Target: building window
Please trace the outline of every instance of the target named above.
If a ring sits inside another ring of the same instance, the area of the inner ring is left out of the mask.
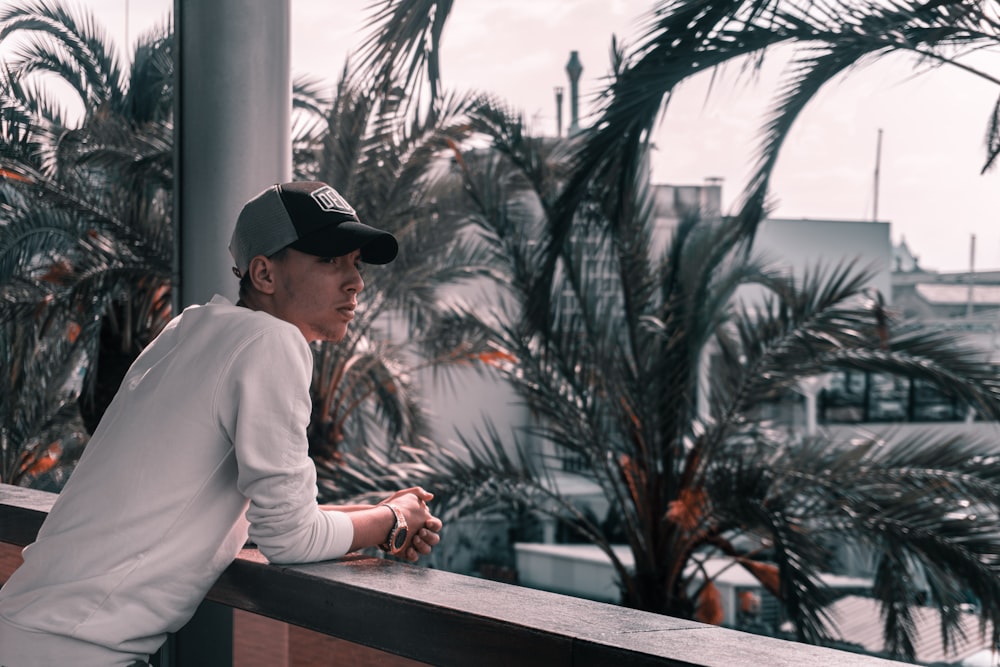
[[[883,374],[854,371],[831,372],[829,386],[820,392],[818,399],[819,421],[824,423],[933,422],[965,421],[970,408],[963,402],[943,393],[927,382]]]

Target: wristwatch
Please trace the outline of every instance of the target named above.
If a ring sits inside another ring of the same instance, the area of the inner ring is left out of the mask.
[[[385,542],[378,546],[381,550],[392,555],[397,555],[402,551],[407,539],[408,527],[405,517],[401,511],[395,506],[390,504],[385,505],[392,511],[395,517],[395,522],[388,534]]]

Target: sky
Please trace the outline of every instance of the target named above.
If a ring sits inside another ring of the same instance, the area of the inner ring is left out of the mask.
[[[947,271],[1000,269],[1000,168],[981,175],[987,122],[1000,94],[1000,87],[953,68],[915,75],[913,59],[898,58],[854,70],[848,77],[831,83],[802,113],[782,151],[772,181],[773,217],[790,218],[869,220],[889,221],[893,242],[904,240],[925,269]],[[578,51],[583,70],[580,82],[581,122],[586,125],[594,96],[603,87],[609,67],[612,35],[628,44],[640,41],[642,21],[654,4],[651,0],[457,0],[442,38],[442,77],[448,90],[490,92],[522,112],[535,133],[556,133],[555,86],[570,87],[565,68],[572,50]],[[767,59],[762,70],[753,78],[735,68],[721,71],[710,88],[708,75],[693,79],[676,92],[657,130],[652,164],[654,182],[681,185],[702,184],[707,178],[722,177],[724,208],[734,208],[754,164],[762,127],[782,76],[785,54],[777,53]],[[362,45],[370,0],[292,0],[292,75],[307,75],[333,86],[348,54]],[[166,19],[173,0],[79,0],[79,5],[91,9],[117,45],[134,42],[135,36]],[[1000,78],[1000,53],[980,53],[975,63]],[[569,125],[568,96],[563,103],[563,130]]]

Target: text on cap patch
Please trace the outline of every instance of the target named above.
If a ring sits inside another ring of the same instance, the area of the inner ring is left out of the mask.
[[[326,211],[342,212],[352,215],[356,215],[355,211],[346,201],[343,197],[330,186],[325,186],[314,190],[311,194],[312,198],[316,201],[320,208]]]

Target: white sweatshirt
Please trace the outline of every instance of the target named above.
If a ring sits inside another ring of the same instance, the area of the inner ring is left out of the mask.
[[[237,307],[218,295],[207,305],[190,307],[174,319],[134,363],[33,544],[24,549],[25,561],[0,591],[0,617],[13,627],[71,637],[122,652],[151,654],[189,619],[220,573],[233,561],[249,535],[271,562],[305,562],[335,558],[347,553],[354,535],[348,515],[318,509],[315,468],[308,454],[306,429],[310,416],[311,350],[297,327],[267,314]]]

